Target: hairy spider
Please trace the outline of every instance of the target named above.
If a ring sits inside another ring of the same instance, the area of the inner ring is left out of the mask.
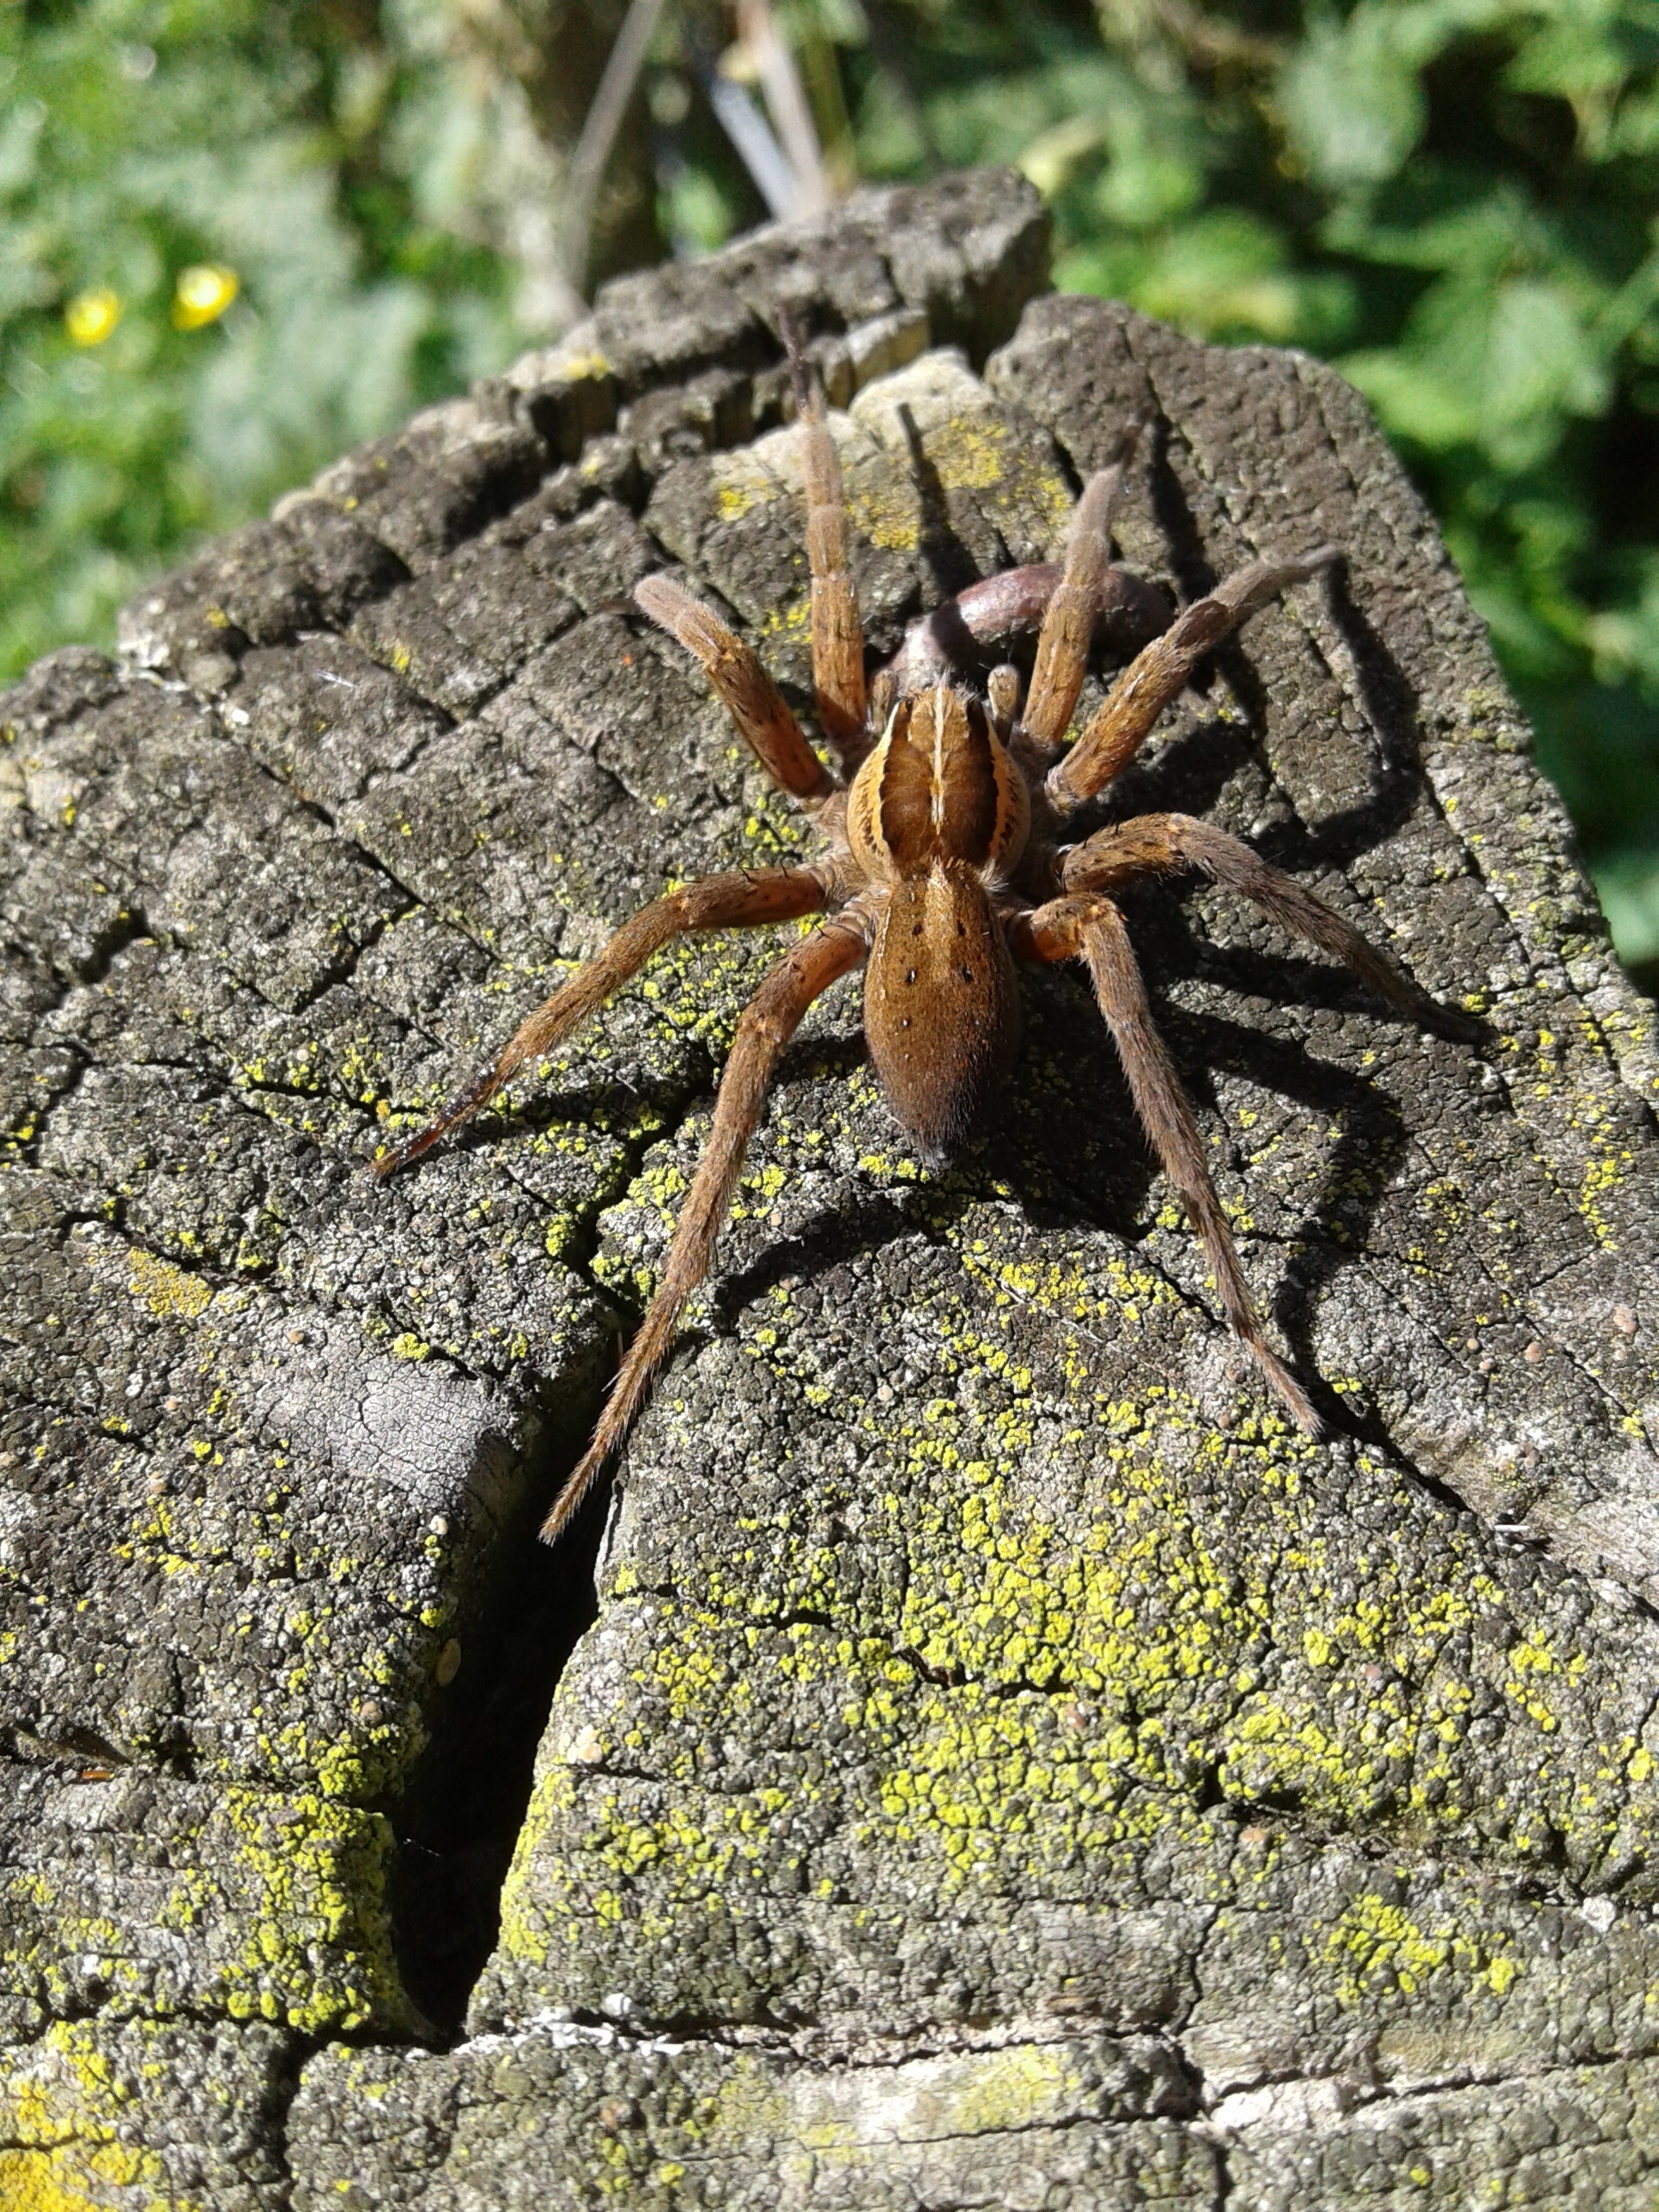
[[[1149,878],[1190,871],[1234,890],[1349,967],[1381,996],[1422,1022],[1464,1031],[1358,931],[1309,890],[1209,823],[1178,813],[1143,814],[1066,844],[1067,821],[1121,773],[1201,660],[1252,612],[1338,557],[1333,546],[1247,566],[1174,618],[1109,559],[1112,514],[1143,422],[1128,422],[1113,465],[1090,480],[1074,514],[1062,566],[1017,569],[974,587],[934,615],[868,688],[836,447],[794,334],[786,330],[805,454],[813,679],[818,721],[840,774],[824,766],[753,650],[675,580],[653,573],[635,587],[637,605],[696,657],[766,772],[810,817],[829,848],[811,865],[708,876],[645,907],[523,1024],[493,1063],[428,1126],[374,1163],[380,1177],[397,1171],[494,1097],[523,1065],[545,1056],[671,940],[684,933],[826,916],[769,970],[742,1013],[719,1091],[710,1136],[653,1297],[590,1443],[545,1520],[543,1535],[556,1537],[626,1434],[675,1338],[686,1301],[705,1277],[779,1058],[811,1003],[838,978],[865,964],[864,1024],[872,1060],[894,1113],[928,1156],[941,1159],[958,1146],[1011,1068],[1019,1029],[1015,962],[1085,963],[1146,1133],[1199,1231],[1230,1325],[1299,1426],[1317,1437],[1320,1417],[1266,1337],[1211,1180],[1191,1106],[1157,1028],[1115,893]],[[949,680],[945,655],[952,635],[985,638],[1041,621],[1028,698],[1012,665],[994,669],[983,699]],[[1102,615],[1150,637],[1074,743],[1064,744]]]

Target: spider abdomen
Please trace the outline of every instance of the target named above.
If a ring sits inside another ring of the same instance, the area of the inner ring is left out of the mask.
[[[892,885],[878,920],[866,970],[865,1026],[873,1062],[896,1117],[931,1157],[946,1157],[957,1149],[1011,1067],[1018,1040],[1018,996],[1013,966],[1000,923],[978,873],[965,864],[941,861]]]

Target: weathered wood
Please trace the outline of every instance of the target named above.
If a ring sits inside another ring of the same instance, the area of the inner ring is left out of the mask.
[[[5,1393],[1,2203],[476,2212],[520,2204],[1373,2207],[1488,2199],[1648,2206],[1659,2166],[1656,1274],[1659,1174],[1651,1011],[1619,975],[1559,808],[1423,508],[1341,380],[1296,355],[1205,348],[1101,302],[1043,297],[1042,219],[1027,186],[987,174],[859,200],[830,220],[612,287],[575,339],[357,455],[137,603],[121,662],[61,653],[5,696]],[[872,645],[974,574],[1054,552],[1079,483],[1149,398],[1158,429],[1118,526],[1127,557],[1189,597],[1249,557],[1335,540],[1346,562],[1255,620],[1133,773],[1132,804],[1206,812],[1297,872],[1491,1032],[1479,1049],[1421,1036],[1222,896],[1142,898],[1131,917],[1255,1284],[1341,1432],[1321,1449],[1290,1431],[1236,1357],[1079,981],[1036,977],[1016,1085],[982,1144],[945,1176],[908,1159],[859,1053],[856,987],[840,986],[793,1048],[708,1295],[624,1462],[587,1632],[586,1546],[546,1562],[529,1532],[593,1419],[620,1316],[635,1315],[702,1138],[717,1065],[765,945],[722,941],[677,951],[489,1125],[383,1190],[360,1167],[510,1030],[567,961],[667,879],[799,848],[690,665],[618,604],[663,552],[726,602],[800,702],[808,696],[800,477],[767,312],[786,300],[821,334]]]

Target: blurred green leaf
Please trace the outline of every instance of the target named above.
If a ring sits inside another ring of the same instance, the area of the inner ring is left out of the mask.
[[[1597,872],[1597,887],[1607,922],[1627,963],[1647,966],[1659,960],[1659,855],[1649,848],[1610,853]]]
[[[1372,4],[1360,6],[1345,21],[1331,15],[1315,17],[1304,42],[1286,64],[1279,88],[1291,149],[1317,184],[1334,189],[1378,182],[1394,174],[1420,137],[1427,106],[1418,76],[1418,40],[1406,34],[1407,24],[1425,11]]]
[[[399,149],[371,147],[379,198],[356,191],[348,164],[374,137],[395,84],[414,100],[422,71],[378,46],[341,43],[326,9],[88,0],[83,4],[0,13],[0,659],[14,669],[65,635],[107,636],[115,605],[204,530],[242,519],[341,450],[504,357],[521,337],[509,311],[513,273],[499,257],[423,221]],[[194,328],[174,328],[173,292],[180,270],[205,264],[231,271],[238,297],[228,312]],[[63,318],[70,301],[104,287],[119,304],[107,337],[77,346]]]

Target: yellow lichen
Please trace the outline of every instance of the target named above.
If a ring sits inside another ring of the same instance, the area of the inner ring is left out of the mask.
[[[199,1278],[171,1261],[135,1247],[127,1252],[127,1286],[131,1295],[143,1303],[157,1317],[175,1317],[189,1321],[198,1320],[212,1301],[212,1289]]]

